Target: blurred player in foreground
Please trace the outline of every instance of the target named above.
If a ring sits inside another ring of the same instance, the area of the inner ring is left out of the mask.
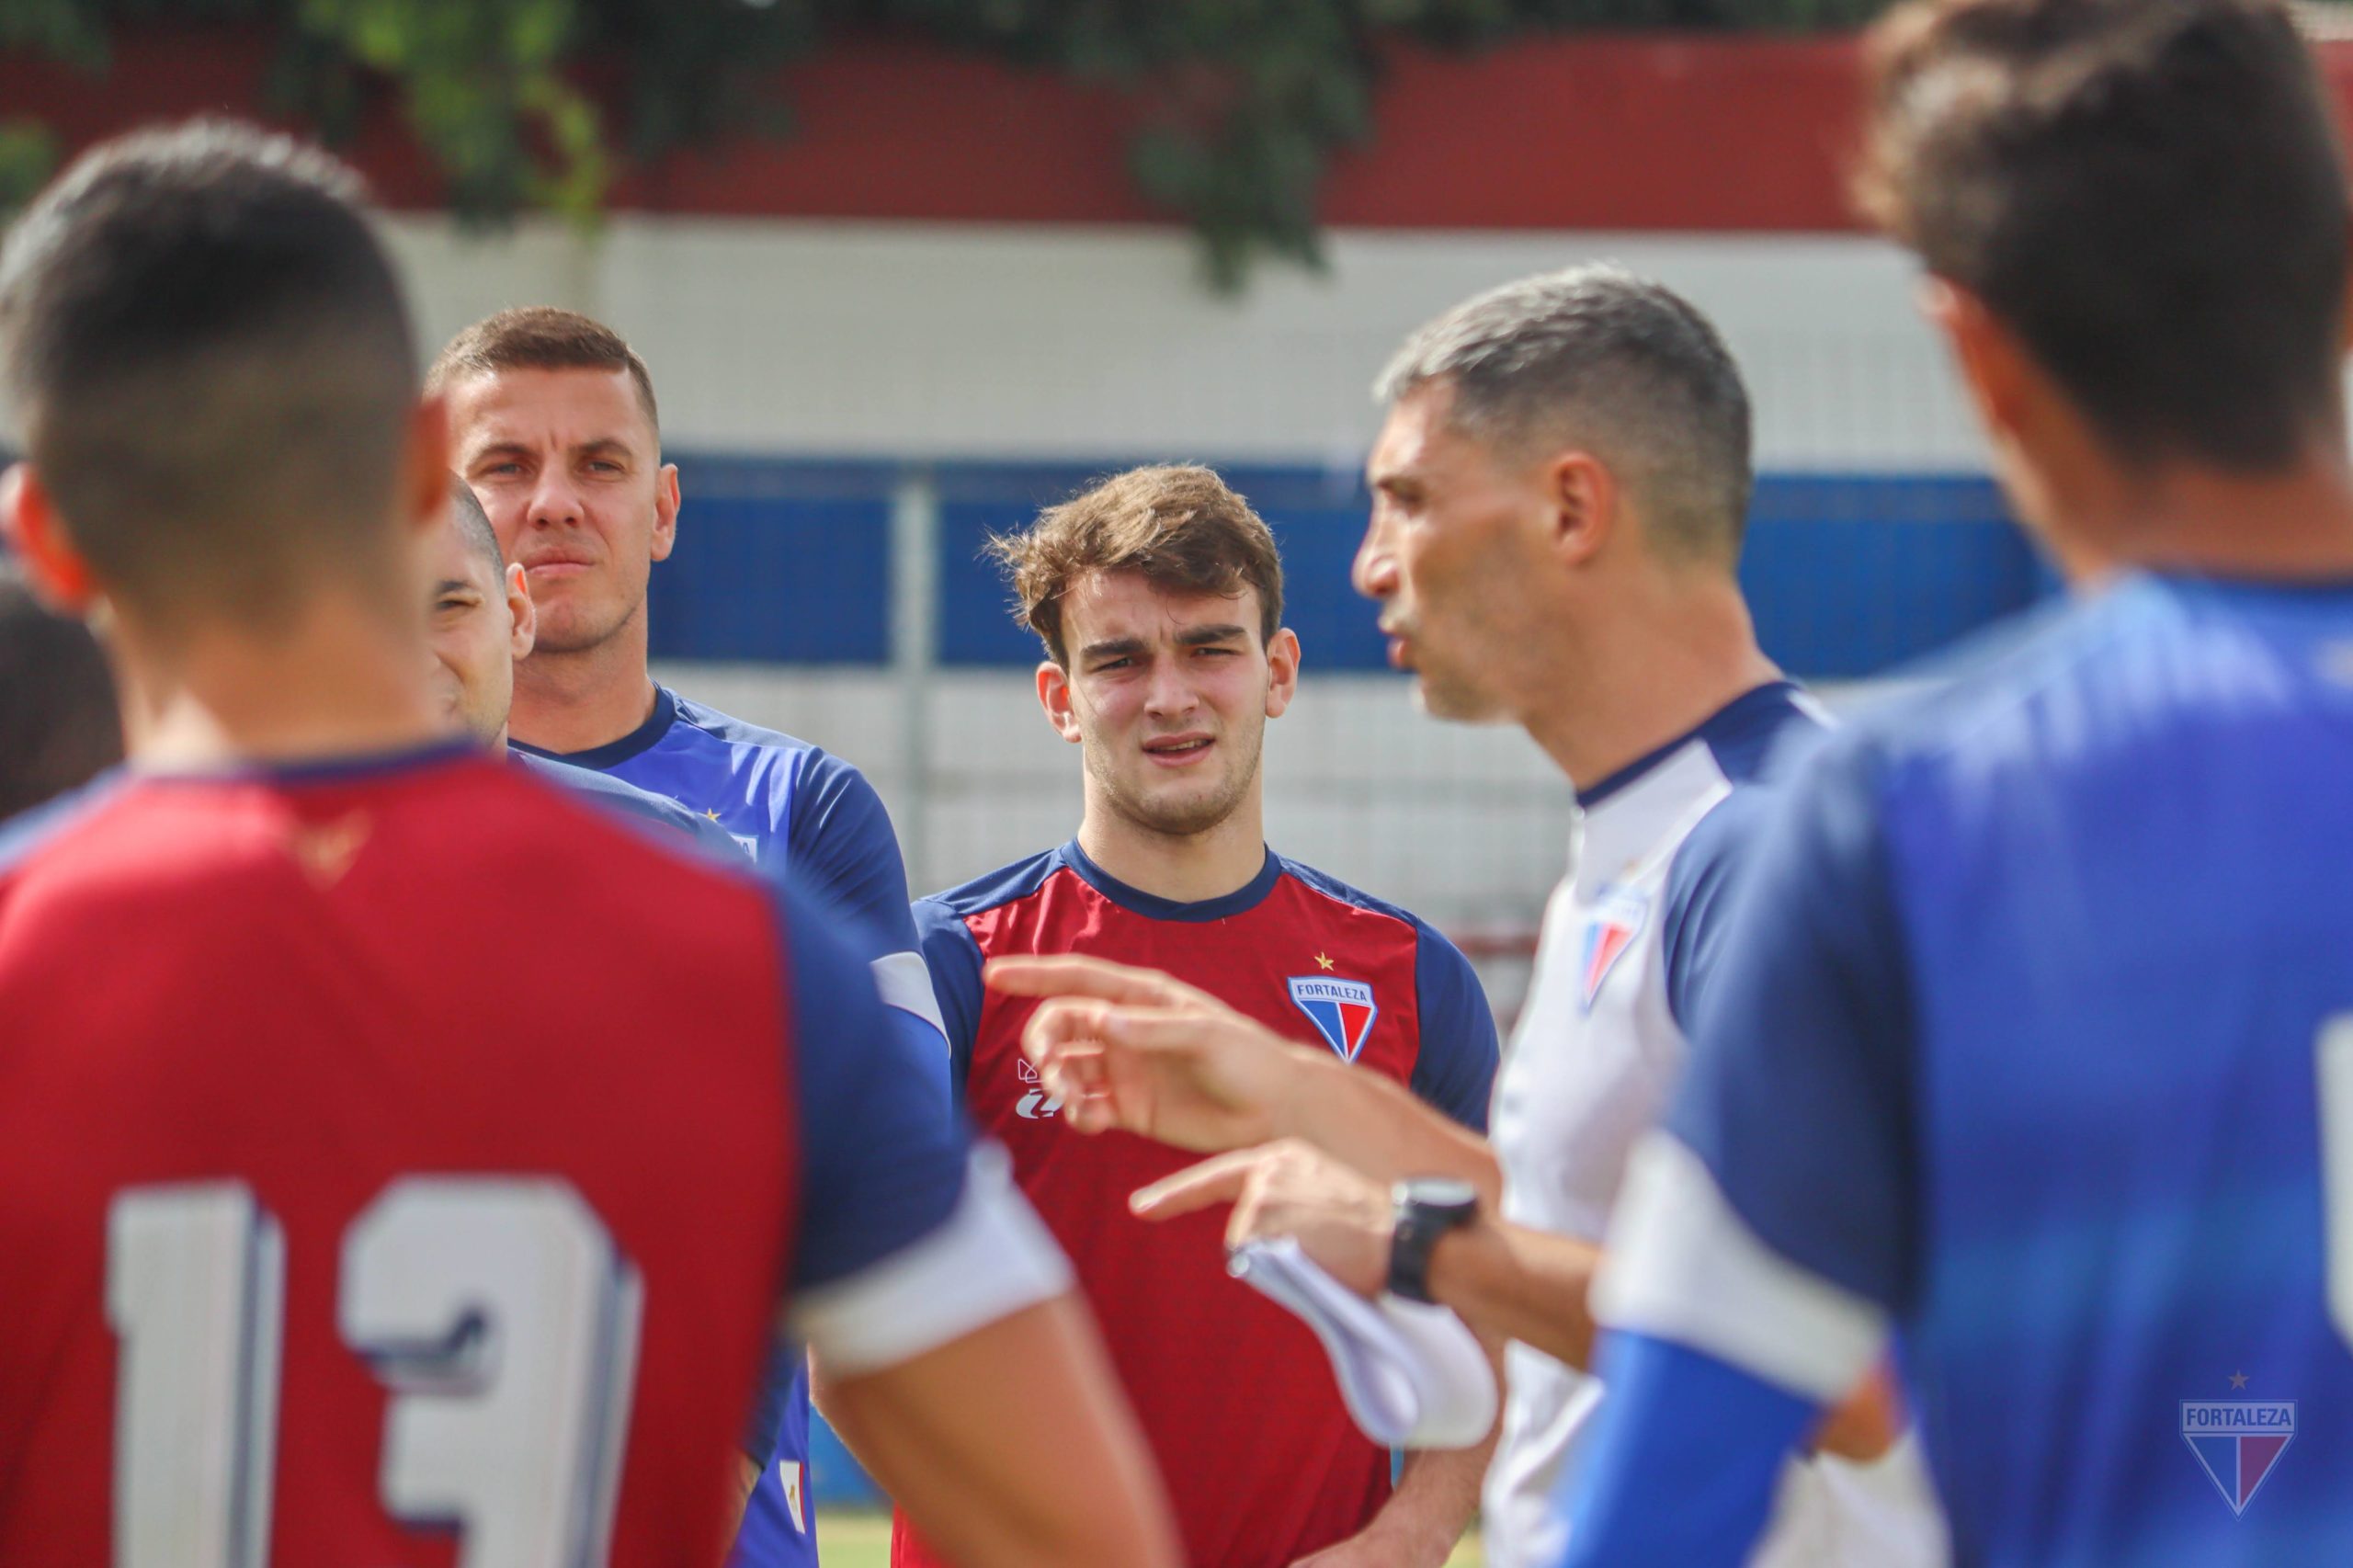
[[[1487,1449],[1410,1454],[1392,1496],[1390,1455],[1357,1432],[1310,1330],[1224,1270],[1219,1225],[1207,1214],[1158,1233],[1129,1211],[1129,1195],[1184,1163],[1168,1148],[1123,1134],[1095,1142],[1072,1135],[1018,1046],[1029,1004],[982,991],[983,962],[1003,955],[1083,952],[1166,966],[1263,1021],[1322,1039],[1324,1057],[1347,1076],[1378,1076],[1462,1126],[1483,1128],[1497,1056],[1494,1024],[1476,977],[1459,950],[1420,920],[1273,853],[1264,842],[1262,748],[1266,725],[1289,707],[1299,677],[1299,639],[1281,624],[1282,573],[1273,535],[1245,502],[1209,469],[1176,467],[1132,470],[1046,512],[1028,532],[999,542],[1026,624],[1045,644],[1036,687],[1048,722],[1083,754],[1086,807],[1074,840],[919,903],[916,912],[969,1116],[1012,1153],[1016,1176],[1072,1257],[1169,1487],[1193,1567],[1438,1568],[1469,1524]],[[901,1568],[940,1562],[901,1521],[892,1559]]]
[[[1771,812],[1695,1025],[1694,1062],[1664,1131],[1637,1155],[1598,1290],[1615,1396],[1574,1495],[1574,1564],[1739,1562],[1782,1452],[1893,1337],[1963,1561],[1986,1564],[2267,1565],[2353,1560],[2353,493],[2340,374],[2347,320],[2348,201],[2324,88],[2286,7],[2270,0],[1935,0],[1892,14],[1873,39],[1867,193],[1872,211],[1926,263],[1927,312],[1953,351],[2010,497],[2078,589],[2077,602],[1996,647],[1945,690],[1855,724],[1810,764]]]
[[[945,1058],[939,1015],[915,942],[902,855],[881,798],[854,767],[801,740],[745,723],[657,685],[648,673],[648,585],[652,566],[674,548],[681,501],[676,467],[662,461],[655,392],[644,361],[612,330],[575,312],[539,307],[502,312],[462,331],[440,353],[426,380],[449,403],[459,472],[484,504],[506,558],[521,565],[538,614],[535,648],[517,666],[510,733],[517,751],[597,770],[679,802],[732,833],[771,874],[785,870],[873,931],[876,981],[914,1059],[937,1079]],[[806,1568],[816,1560],[807,1492],[808,1391],[797,1359],[776,1391],[775,1443],[746,1509],[738,1560],[745,1568]]]
[[[1000,984],[1133,999],[1150,1010],[1124,1015],[1086,1005],[1040,1015],[1032,1040],[1072,1065],[1107,1068],[1109,1094],[1096,1116],[1202,1150],[1298,1139],[1216,1159],[1142,1196],[1154,1214],[1234,1199],[1232,1239],[1290,1233],[1344,1282],[1439,1301],[1509,1348],[1505,1424],[1483,1496],[1483,1544],[1498,1568],[1550,1564],[1563,1546],[1552,1501],[1560,1475],[1607,1401],[1587,1366],[1593,1332],[1585,1300],[1630,1152],[1660,1115],[1685,1053],[1682,1028],[1722,930],[1722,892],[1746,841],[1748,790],[1776,742],[1817,732],[1814,710],[1758,651],[1735,574],[1751,483],[1749,403],[1736,366],[1705,317],[1668,290],[1607,267],[1529,278],[1464,302],[1415,333],[1381,379],[1389,414],[1368,466],[1374,511],[1355,567],[1427,710],[1444,719],[1518,721],[1560,766],[1578,791],[1567,872],[1546,912],[1532,992],[1499,1080],[1490,1148],[1379,1083],[1331,1073],[1328,1062],[1164,982],[1053,962],[991,971]],[[1831,1454],[1788,1469],[1768,1563],[1885,1568],[1939,1561],[1943,1540],[1910,1441],[1888,1454],[1899,1417],[1874,1387],[1816,1438]]]
[[[124,778],[11,835],[0,851],[0,1562],[27,1565],[448,1563],[454,1531],[469,1564],[708,1562],[725,1540],[730,1458],[782,1291],[798,1329],[827,1350],[898,1494],[970,1564],[1174,1562],[1155,1484],[1058,1256],[1017,1197],[968,1177],[949,1108],[884,1027],[866,973],[802,899],[660,846],[447,733],[427,677],[419,550],[447,517],[446,418],[417,393],[405,305],[341,165],[283,139],[216,124],[130,138],[86,154],[28,211],[0,251],[0,365],[27,460],[6,475],[5,522],[38,587],[64,609],[108,606],[132,762]]]
[[[452,480],[449,520],[427,540],[426,550],[430,676],[446,717],[492,752],[623,812],[676,831],[723,859],[741,857],[742,849],[717,824],[665,797],[654,795],[601,772],[533,757],[508,748],[506,734],[515,663],[529,653],[535,631],[535,612],[520,567],[505,562],[486,516],[469,486]]]
[[[81,620],[54,614],[40,604],[15,571],[0,562],[0,822],[85,783],[123,757],[119,717],[106,658],[88,628]]]

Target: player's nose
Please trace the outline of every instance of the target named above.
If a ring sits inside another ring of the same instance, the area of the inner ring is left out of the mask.
[[[583,520],[583,506],[580,493],[568,475],[557,472],[542,473],[530,497],[527,521],[535,526],[578,526]]]
[[[1145,690],[1147,710],[1155,716],[1162,717],[1187,712],[1198,705],[1198,695],[1187,676],[1183,659],[1163,659],[1154,662]]]
[[[1394,555],[1388,543],[1388,529],[1377,511],[1370,520],[1351,564],[1350,580],[1356,591],[1367,598],[1384,599],[1394,595],[1397,585],[1397,573]]]

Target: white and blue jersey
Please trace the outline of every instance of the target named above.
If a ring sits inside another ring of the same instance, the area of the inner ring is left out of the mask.
[[[931,1063],[941,1084],[948,1082],[947,1049],[926,969],[919,954],[902,858],[885,808],[857,768],[804,741],[751,725],[657,686],[653,712],[635,731],[606,745],[564,755],[509,743],[532,756],[597,770],[678,803],[722,829],[767,871],[789,871],[796,882],[866,927],[879,957],[872,963],[877,984],[895,1028],[922,1042],[913,1059]],[[809,1405],[805,1369],[795,1357],[789,1386],[779,1382],[773,1450],[747,1506],[733,1561],[740,1568],[808,1568],[816,1559],[807,1481]]]
[[[1490,1134],[1504,1176],[1503,1218],[1530,1229],[1598,1244],[1608,1229],[1632,1152],[1661,1119],[1688,1055],[1683,1028],[1722,941],[1727,890],[1752,835],[1758,781],[1775,753],[1809,744],[1824,733],[1822,711],[1788,682],[1771,681],[1744,693],[1698,726],[1580,791],[1563,880],[1547,904],[1531,986],[1499,1079]],[[1605,1399],[1604,1380],[1520,1343],[1506,1347],[1505,1416],[1481,1503],[1485,1555],[1493,1568],[1550,1568],[1564,1546],[1555,1499],[1561,1478],[1587,1446]],[[1907,1440],[1879,1462],[1860,1465],[1827,1457],[1786,1468],[1769,1535],[1755,1568],[1935,1568],[1942,1562],[1942,1537],[1914,1444]]]
[[[1762,1517],[1772,1469],[1820,1404],[1846,1392],[1881,1352],[1890,1332],[1962,1562],[2066,1568],[2353,1562],[2353,584],[2310,587],[2134,576],[2058,617],[1941,691],[1843,732],[1783,793],[1740,883],[1732,933],[1694,1011],[1695,1061],[1662,1133],[1638,1153],[1596,1309],[1616,1329],[1603,1362],[1614,1390],[1591,1462],[1571,1484],[1572,1563],[1737,1562]]]

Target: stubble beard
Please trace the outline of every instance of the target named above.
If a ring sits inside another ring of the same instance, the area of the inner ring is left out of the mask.
[[[1111,810],[1131,824],[1166,838],[1197,837],[1224,824],[1245,801],[1260,768],[1263,750],[1263,726],[1250,737],[1250,751],[1225,775],[1222,784],[1211,794],[1169,801],[1155,801],[1126,788],[1092,743],[1086,748],[1086,767]],[[1219,745],[1234,744],[1231,735],[1219,737]]]
[[[592,653],[619,636],[643,611],[642,598],[617,616],[600,623],[590,619],[580,606],[563,605],[541,608],[533,652],[562,655]]]

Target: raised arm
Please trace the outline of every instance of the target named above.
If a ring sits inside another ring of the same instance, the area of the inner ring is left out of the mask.
[[[1076,956],[995,960],[985,971],[989,985],[1010,994],[1049,997],[1026,1028],[1022,1049],[1065,1099],[1065,1121],[1083,1133],[1120,1129],[1201,1152],[1239,1149],[1289,1137],[1313,1144],[1370,1176],[1384,1182],[1415,1175],[1450,1175],[1472,1182],[1491,1203],[1500,1199],[1501,1173],[1484,1139],[1419,1101],[1405,1085],[1347,1066],[1328,1051],[1295,1044],[1197,989],[1161,973]]]

